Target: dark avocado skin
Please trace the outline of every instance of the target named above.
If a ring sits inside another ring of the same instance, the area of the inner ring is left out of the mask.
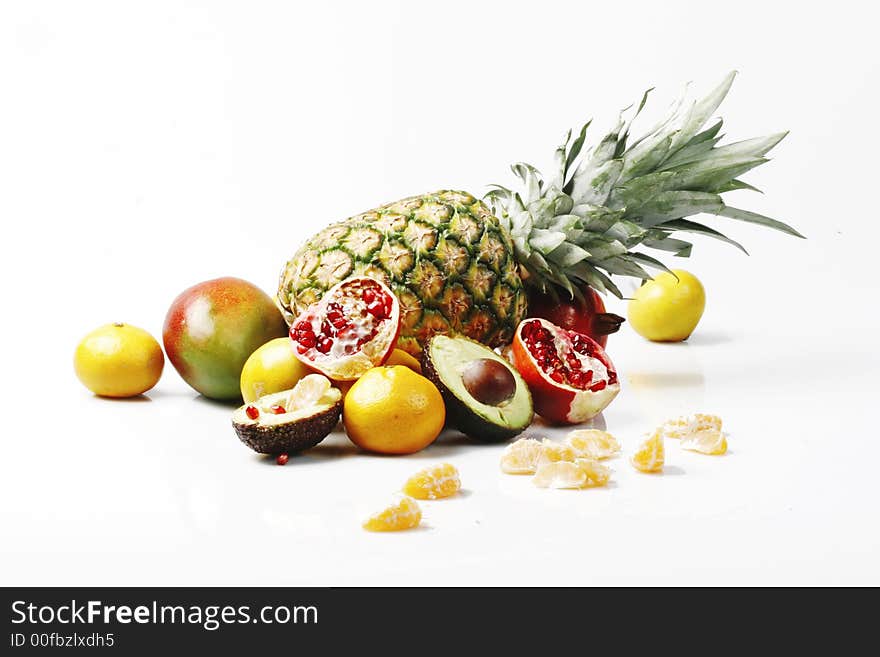
[[[496,443],[506,441],[522,433],[527,427],[517,428],[503,427],[488,421],[475,413],[461,400],[448,389],[439,376],[430,357],[430,345],[426,345],[421,356],[422,374],[431,381],[440,391],[446,406],[448,424],[452,426],[473,440],[484,443]]]
[[[288,454],[305,450],[314,447],[330,434],[339,421],[342,410],[342,399],[333,406],[319,414],[295,422],[270,427],[233,422],[233,426],[240,440],[257,453],[275,455],[284,453]]]

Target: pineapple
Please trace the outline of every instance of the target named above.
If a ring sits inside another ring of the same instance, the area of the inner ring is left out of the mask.
[[[781,133],[719,146],[722,121],[704,127],[731,88],[733,72],[702,101],[674,106],[668,117],[638,139],[630,140],[630,127],[647,102],[648,91],[627,121],[622,114],[615,128],[588,151],[583,151],[588,122],[572,141],[570,131],[556,152],[553,176],[547,180],[532,166],[521,162],[511,167],[524,186],[522,194],[495,184],[486,197],[492,209],[466,192],[446,190],[400,200],[329,226],[306,242],[282,270],[277,302],[289,322],[333,285],[350,276],[369,275],[389,285],[401,302],[402,327],[398,346],[415,355],[435,333],[462,334],[496,348],[510,343],[515,327],[527,314],[526,285],[576,297],[582,284],[622,297],[611,275],[651,279],[648,269],[667,270],[662,261],[634,248],[641,247],[689,257],[692,244],[679,238],[685,232],[716,238],[745,249],[713,228],[685,218],[702,213],[758,224],[801,237],[795,229],[774,219],[726,205],[720,195],[736,189],[756,189],[738,177],[768,160],[764,157],[787,133]]]

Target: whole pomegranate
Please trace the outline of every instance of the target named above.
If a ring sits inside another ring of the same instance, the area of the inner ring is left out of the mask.
[[[581,297],[570,298],[567,292],[560,288],[544,291],[532,287],[528,288],[528,315],[545,319],[560,327],[586,335],[605,347],[608,335],[617,332],[625,318],[606,311],[603,300],[593,288],[586,286],[580,289]]]

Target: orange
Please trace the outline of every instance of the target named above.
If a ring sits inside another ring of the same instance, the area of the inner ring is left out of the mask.
[[[418,360],[408,353],[400,349],[394,349],[388,360],[383,365],[391,367],[389,366],[401,365],[409,368],[420,375],[422,372],[421,366]]]
[[[132,397],[143,393],[155,386],[161,376],[164,365],[164,355],[157,341],[145,330],[121,322],[102,326],[85,336],[77,346],[74,357],[74,367],[77,376],[86,387],[97,395],[117,398]]]
[[[442,430],[445,420],[445,406],[440,392],[429,380],[404,366],[398,366],[372,368],[356,381],[345,396],[343,411],[343,419],[348,437],[357,445],[366,450],[384,454],[407,454],[417,452],[433,442]]]

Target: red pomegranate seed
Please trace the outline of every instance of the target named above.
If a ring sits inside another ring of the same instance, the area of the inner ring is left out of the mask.
[[[316,345],[317,350],[321,353],[326,354],[331,350],[333,342],[330,339],[323,335],[322,335],[317,338]]]
[[[273,405],[270,410],[275,414],[282,414],[286,413],[286,409],[281,405]]]
[[[558,383],[561,383],[565,381],[565,375],[561,370],[555,369],[549,372],[548,374],[551,379]]]
[[[386,318],[385,305],[381,300],[375,299],[373,301],[367,304],[367,311],[375,318],[380,320]]]
[[[376,296],[375,290],[371,287],[365,287],[362,292],[362,298],[366,304],[370,304],[375,300]]]
[[[341,305],[332,302],[328,307],[327,318],[332,326],[336,329],[341,329],[346,326],[346,321]]]
[[[281,466],[285,465],[288,461],[289,459],[289,455],[285,453],[281,454],[279,454],[276,459],[276,463]]]
[[[596,392],[603,390],[607,386],[607,382],[603,380],[598,382],[592,386],[590,388],[591,391]]]
[[[252,405],[248,405],[246,408],[246,414],[249,419],[256,420],[259,416],[259,409]]]

